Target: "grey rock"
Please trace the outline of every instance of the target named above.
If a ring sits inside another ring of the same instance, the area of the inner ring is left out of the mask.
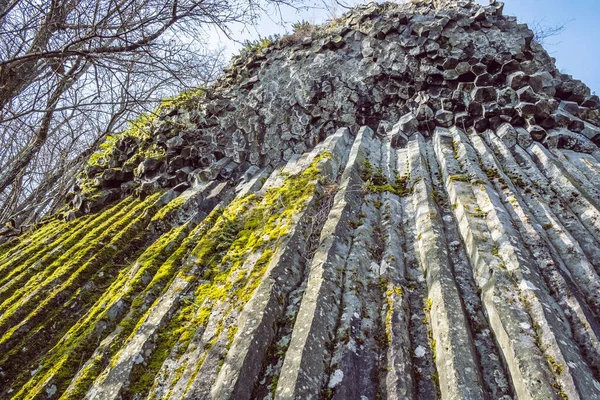
[[[540,126],[534,124],[528,123],[527,128],[527,129],[531,136],[533,140],[540,142],[544,140],[547,134],[546,130]]]
[[[497,129],[496,134],[503,140],[507,147],[511,148],[515,146],[517,143],[518,134],[515,128],[511,124],[503,124]]]
[[[531,86],[526,86],[516,91],[519,98],[522,102],[526,102],[535,104],[539,99],[539,97],[532,88]]]
[[[521,127],[516,127],[515,129],[517,132],[517,141],[518,145],[525,149],[526,149],[531,145],[533,140],[530,133],[525,129]]]
[[[597,146],[590,140],[586,137],[565,129],[550,130],[543,143],[550,149],[558,149],[556,148],[573,150],[578,152],[591,154],[597,150]]]
[[[171,149],[175,148],[179,148],[184,145],[183,144],[184,142],[182,137],[178,135],[171,138],[166,141],[167,148]]]
[[[593,96],[589,96],[582,102],[582,106],[585,107],[592,108],[596,108],[594,109],[600,108],[600,98],[596,95],[591,95]]]
[[[137,168],[137,175],[140,176],[147,174],[154,171],[158,168],[159,164],[159,160],[152,158],[147,158],[141,162]]]
[[[551,102],[544,99],[541,99],[535,103],[535,114],[541,118],[548,118],[556,109],[556,108]]]
[[[434,116],[434,113],[432,109],[428,106],[424,104],[423,104],[418,107],[417,112],[417,120],[422,121],[429,121],[433,120]]]
[[[454,120],[454,115],[451,111],[439,110],[435,113],[435,120],[440,126],[448,128],[449,127],[453,124]]]
[[[535,104],[522,101],[517,104],[515,108],[519,114],[523,117],[531,116],[535,114],[536,114],[537,109]]]
[[[24,239],[0,250],[1,299],[14,292],[17,297],[1,304],[0,330],[3,334],[0,397],[11,398],[23,387],[31,398],[84,396],[117,400],[140,388],[139,376],[153,383],[134,395],[141,398],[351,398],[424,398],[460,399],[599,398],[600,342],[596,335],[600,305],[600,151],[600,103],[583,84],[560,72],[526,26],[503,15],[500,1],[483,7],[469,0],[436,0],[364,5],[310,36],[293,34],[259,51],[245,50],[203,96],[183,107],[163,110],[143,137],[123,135],[83,173],[70,203],[72,223],[42,226],[43,241]],[[62,355],[81,347],[76,360]],[[165,149],[166,157],[146,158]],[[299,177],[308,170],[310,183]]]
[[[398,123],[400,129],[404,134],[408,136],[415,132],[416,132],[418,125],[418,121],[416,117],[411,113],[403,115],[400,119]]]
[[[497,99],[497,93],[496,88],[490,86],[485,87],[481,87],[475,88],[472,92],[471,97],[472,95],[473,100],[482,103],[484,103],[498,100]]]
[[[528,77],[524,72],[520,71],[518,71],[511,73],[507,78],[507,85],[514,90],[517,90],[522,88],[528,85]]]

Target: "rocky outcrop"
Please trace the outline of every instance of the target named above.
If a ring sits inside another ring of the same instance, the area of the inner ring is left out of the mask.
[[[513,18],[502,16],[503,3],[495,2],[485,7],[463,0],[459,1],[412,1],[406,4],[368,4],[321,27],[302,26],[294,33],[275,41],[263,40],[236,56],[220,80],[210,87],[193,91],[167,101],[155,112],[141,117],[123,134],[111,137],[91,159],[71,202],[75,215],[100,209],[109,202],[136,193],[146,194],[158,189],[214,180],[238,180],[249,165],[275,168],[282,162],[311,150],[318,143],[341,127],[369,126],[375,131],[400,121],[405,135],[417,131],[429,138],[436,126],[449,127],[455,124],[465,130],[473,127],[480,133],[488,129],[498,130],[505,123],[519,129],[521,140],[536,140],[549,146],[593,153],[600,142],[599,100],[584,84],[558,72],[549,55],[533,40],[533,32]]]
[[[546,53],[532,39],[531,31],[502,14],[501,2],[482,7],[464,0],[367,5],[304,38],[300,35],[284,38],[267,48],[249,50],[215,86],[167,103],[156,118],[109,140],[90,161],[67,219],[56,215],[34,230],[0,245],[0,398],[173,399],[379,399],[591,399],[600,397],[600,169],[598,101],[584,85],[558,73]]]

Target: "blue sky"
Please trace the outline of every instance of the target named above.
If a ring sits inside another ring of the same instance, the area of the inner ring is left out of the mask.
[[[560,35],[547,39],[546,49],[557,61],[557,65],[562,72],[570,74],[586,83],[592,90],[600,94],[600,0],[505,0],[505,14],[517,16],[520,22],[527,23],[537,22],[550,27],[566,23],[566,29]],[[239,42],[276,33],[285,33],[291,31],[291,23],[304,20],[314,23],[321,23],[330,18],[332,11],[326,11],[322,1],[333,5],[335,0],[312,0],[307,10],[299,11],[291,9],[283,9],[280,13],[272,12],[262,17],[257,27],[231,26],[232,34]],[[223,36],[213,33],[210,40],[213,45],[219,44],[226,47],[226,54],[229,56],[239,51],[241,44],[228,40]],[[338,15],[343,14],[345,10],[339,7],[332,12]],[[346,4],[354,5],[361,2],[353,0],[346,0]],[[479,3],[488,4],[487,0],[480,0]]]
[[[556,60],[557,66],[563,73],[567,73],[587,84],[592,90],[600,94],[600,0],[505,0],[505,15],[516,15],[520,22],[529,23],[536,20],[551,25],[566,23],[566,29],[561,35],[547,39],[546,49]]]

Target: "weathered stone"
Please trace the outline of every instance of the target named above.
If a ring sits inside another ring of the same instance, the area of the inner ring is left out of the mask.
[[[520,71],[518,71],[511,73],[507,78],[507,85],[514,90],[517,90],[522,88],[528,85],[528,77],[524,72]]]
[[[568,149],[583,153],[588,153],[590,154],[597,150],[597,146],[592,143],[589,139],[584,136],[577,134],[565,129],[550,130],[543,143],[550,149]]]
[[[518,97],[517,92],[510,88],[505,88],[505,89],[498,91],[498,103],[500,106],[513,105],[517,103],[518,101]]]
[[[483,132],[489,128],[490,124],[490,119],[488,118],[479,118],[474,121],[473,126],[476,132],[480,133]]]
[[[460,75],[459,74],[456,70],[452,69],[448,70],[445,70],[443,73],[443,79],[446,81],[453,81],[458,79]]]
[[[487,86],[493,84],[493,76],[487,73],[484,73],[476,77],[474,82],[476,87],[480,87]]]
[[[496,131],[497,136],[503,140],[507,147],[512,148],[517,144],[517,140],[518,134],[516,130],[509,124],[502,124]]]
[[[544,118],[548,118],[556,109],[556,107],[550,102],[545,99],[541,99],[535,103],[535,113],[537,117]]]
[[[178,135],[171,138],[166,142],[167,148],[171,149],[172,148],[179,148],[184,145],[183,144],[184,142],[182,137]]]
[[[415,132],[417,129],[418,125],[418,121],[416,117],[411,113],[408,113],[401,117],[398,123],[400,129],[404,134],[408,136]]]
[[[456,68],[459,62],[460,61],[456,58],[452,57],[447,57],[444,61],[442,65],[445,70],[454,70],[455,72],[459,72],[454,68]]]
[[[475,13],[474,18],[477,21],[481,21],[486,19],[486,14],[485,9],[481,8]]]
[[[469,121],[471,117],[469,113],[465,111],[466,112],[460,112],[455,114],[455,119],[454,117],[455,125],[460,126],[467,126],[469,125]]]
[[[600,129],[599,127],[586,122],[584,122],[584,127],[581,133],[586,137],[591,140],[595,143],[598,144],[600,140]]]
[[[521,101],[515,107],[520,116],[525,117],[530,116],[536,114],[536,106],[535,104]]]
[[[428,106],[424,104],[418,107],[417,112],[417,120],[422,121],[431,121],[434,117],[434,113],[432,109]]]
[[[589,96],[580,104],[584,107],[595,108],[600,108],[600,98],[596,95],[591,95],[593,96]]]
[[[168,168],[169,173],[170,172],[174,172],[184,166],[184,158],[180,156],[177,156],[168,161],[169,170]]]
[[[147,158],[141,162],[137,168],[137,175],[140,176],[154,171],[158,168],[159,164],[160,164],[158,160],[153,158]]]
[[[485,64],[481,63],[476,63],[470,67],[471,70],[475,75],[480,76],[487,72],[487,67]]]
[[[517,60],[511,59],[512,60],[508,61],[503,65],[502,64],[501,72],[506,75],[510,75],[511,73],[516,72],[520,70],[520,64]]]
[[[556,121],[553,114],[549,117],[541,120],[539,123],[540,126],[545,129],[554,129],[552,128],[556,127]]]
[[[521,102],[526,102],[535,104],[539,99],[539,96],[535,93],[531,87],[532,86],[527,86],[517,90],[517,94]]]
[[[525,149],[527,149],[531,144],[533,140],[530,133],[525,129],[521,127],[516,127],[515,129],[517,133],[517,141],[518,145]]]
[[[453,124],[454,120],[454,115],[451,111],[439,110],[438,110],[435,115],[435,120],[438,124],[439,125],[443,127],[449,127]]]
[[[554,85],[554,79],[551,74],[547,71],[540,71],[542,72],[537,72],[531,75],[529,79],[529,84],[533,89],[537,93],[543,93],[550,97],[553,97],[556,91]]]
[[[570,131],[580,133],[585,129],[585,124],[583,121],[575,119],[576,120],[571,120],[567,126]]]
[[[470,71],[471,67],[469,63],[464,61],[459,63],[458,63],[455,68],[456,72],[460,75],[464,74]]]
[[[571,79],[561,82],[557,87],[556,96],[561,99],[581,104],[591,95],[590,90],[587,86],[580,81]]]
[[[576,116],[579,116],[580,110],[580,109],[579,105],[575,102],[567,101],[561,101],[559,107],[560,109],[565,111]]]
[[[473,100],[482,103],[484,103],[493,101],[497,101],[497,92],[495,88],[491,86],[486,87],[479,87],[474,89],[471,94]]]
[[[385,136],[392,130],[393,126],[392,122],[386,121],[381,121],[377,129],[376,133],[381,136]]]
[[[478,117],[483,115],[484,114],[484,110],[483,106],[480,101],[471,101],[467,107],[467,111],[471,117]]]
[[[531,136],[533,140],[537,141],[539,142],[544,140],[547,134],[546,130],[540,126],[533,124],[528,123],[527,128],[527,129]]]
[[[596,334],[600,312],[600,137],[598,101],[584,85],[560,73],[526,26],[503,14],[500,1],[483,7],[472,1],[438,0],[362,5],[325,28],[311,27],[306,34],[297,32],[261,49],[246,49],[204,94],[161,111],[139,137],[123,133],[102,146],[80,178],[63,219],[46,219],[38,229],[12,241],[3,236],[20,234],[15,227],[0,228],[0,398],[126,398],[223,399],[276,398],[511,399],[600,398],[600,342]]]
[[[495,117],[499,115],[501,111],[499,106],[497,102],[491,102],[483,104],[483,116],[488,119]]]

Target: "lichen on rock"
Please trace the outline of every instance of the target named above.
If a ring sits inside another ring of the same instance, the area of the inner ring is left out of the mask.
[[[600,102],[585,85],[560,72],[526,26],[503,14],[503,4],[494,0],[486,7],[470,1],[417,0],[402,4],[365,4],[322,26],[299,23],[292,34],[248,44],[216,84],[166,100],[154,112],[138,117],[125,132],[110,136],[89,161],[64,212],[45,219],[34,229],[0,244],[0,397],[19,399],[154,399],[429,398],[456,399],[598,398],[600,394],[600,150]]]

